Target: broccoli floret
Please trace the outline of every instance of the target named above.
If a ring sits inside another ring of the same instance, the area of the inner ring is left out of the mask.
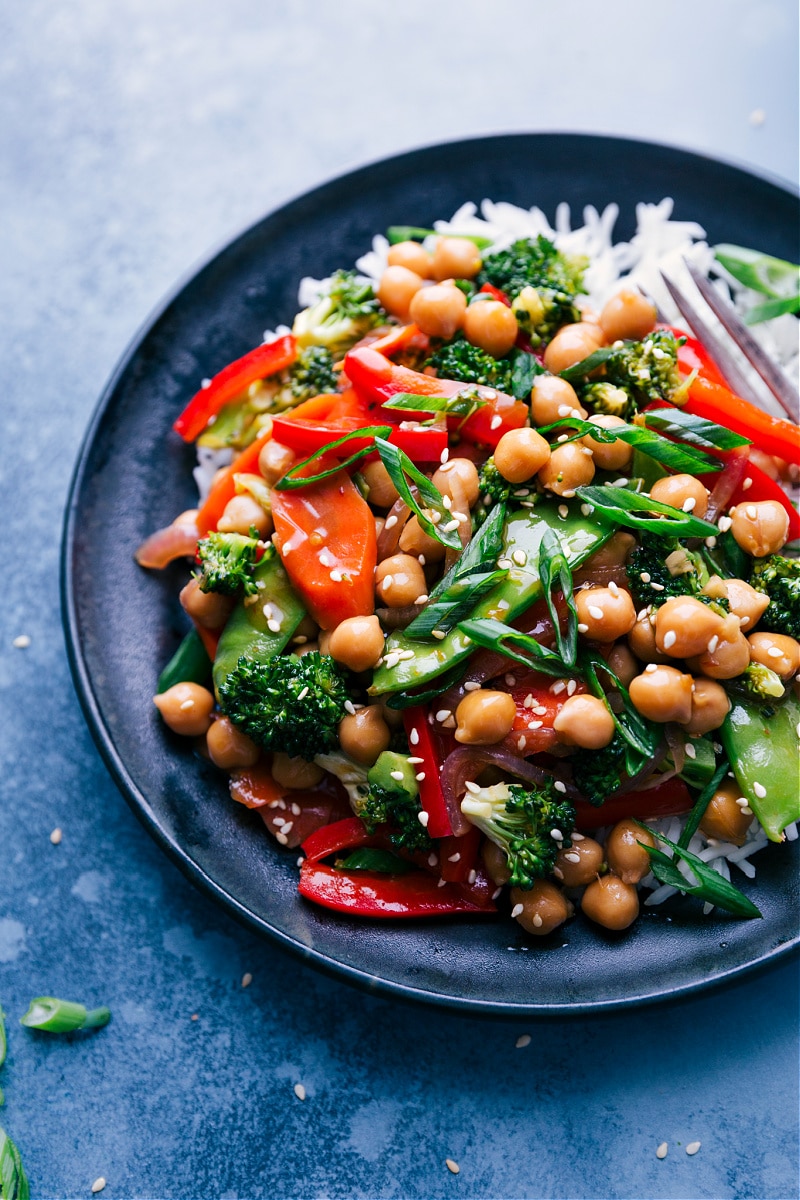
[[[557,792],[551,780],[528,791],[519,785],[501,783],[480,789],[475,793],[468,792],[460,804],[463,814],[505,852],[508,859],[511,885],[530,890],[536,879],[549,874],[553,869],[560,844],[569,847],[575,820],[575,807],[562,795]]]
[[[785,693],[785,687],[777,673],[761,663],[751,662],[744,672],[733,681],[735,686],[743,688],[750,695],[757,699],[768,701],[782,698]]]
[[[358,813],[371,833],[377,825],[384,824],[391,826],[390,842],[397,848],[412,851],[425,851],[431,848],[431,839],[420,822],[418,815],[421,810],[418,798],[413,797],[404,790],[389,790],[372,783]]]
[[[759,627],[764,630],[800,639],[800,559],[790,559],[778,553],[755,561],[750,580],[751,586],[769,596],[770,602],[759,622]]]
[[[200,587],[203,592],[215,592],[225,595],[233,595],[242,590],[249,595],[257,591],[252,578],[259,543],[257,536],[248,537],[242,534],[213,532],[198,542],[197,554],[202,571],[200,578]]]
[[[289,371],[291,395],[297,403],[322,394],[336,392],[339,379],[333,369],[333,359],[329,350],[321,346],[311,345],[300,349],[296,360]]]
[[[624,343],[615,349],[605,361],[606,381],[627,392],[635,409],[644,404],[663,399],[670,400],[682,386],[683,381],[677,366],[678,341],[670,331],[656,330],[641,341]]]
[[[463,335],[458,335],[456,338],[440,347],[427,361],[425,365],[435,367],[439,377],[492,387],[504,392],[510,391],[513,362],[508,359],[499,359],[467,341]]]
[[[623,388],[608,382],[601,381],[589,384],[581,390],[580,398],[583,404],[594,414],[608,414],[619,417],[625,420],[636,411],[636,405],[628,391]]]
[[[727,606],[723,600],[707,598],[699,594],[701,589],[708,581],[708,571],[700,555],[687,549],[676,539],[659,537],[645,532],[642,536],[641,541],[631,552],[626,568],[631,592],[638,606],[660,605],[670,597],[692,595],[724,613]]]
[[[220,702],[223,712],[255,742],[265,748],[277,750],[308,760],[338,745],[338,726],[345,713],[345,705],[349,696],[344,670],[330,657],[315,651],[300,657],[292,655],[275,656],[265,664],[242,657],[220,687]]]
[[[339,270],[335,273],[316,302],[296,316],[292,330],[300,347],[321,346],[342,353],[374,327],[387,319],[387,315],[381,307],[369,282],[352,271]]]
[[[479,472],[479,493],[484,499],[488,498],[490,504],[507,500],[510,494],[512,485],[500,473],[494,462],[494,458],[490,457],[482,466]]]
[[[536,347],[549,340],[559,328],[566,324],[578,322],[581,318],[580,310],[566,293],[543,287],[537,288],[525,286],[514,299],[511,306],[519,327],[527,336],[532,345]]]
[[[563,303],[566,309],[572,308],[574,297],[585,290],[583,276],[589,261],[585,256],[570,256],[558,251],[552,241],[541,235],[536,238],[517,240],[507,249],[488,254],[483,259],[482,268],[477,277],[478,285],[488,283],[504,291],[512,302],[527,286],[548,295],[548,301]],[[567,319],[578,320],[579,314]]]
[[[606,747],[596,751],[582,750],[571,759],[574,783],[592,805],[599,806],[620,787],[621,774],[625,763],[626,745],[618,733]]]

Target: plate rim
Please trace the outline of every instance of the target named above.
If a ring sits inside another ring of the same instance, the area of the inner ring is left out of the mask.
[[[664,150],[744,173],[799,198],[800,186],[755,166],[663,141],[620,135],[571,130],[529,130],[460,137],[420,145],[374,159],[334,174],[312,187],[296,193],[221,240],[180,275],[134,331],[100,393],[80,443],[66,495],[60,547],[59,584],[62,624],[69,668],[81,710],[101,759],[128,805],[157,844],[190,882],[246,927],[268,937],[307,965],[367,992],[468,1015],[513,1019],[522,1016],[547,1020],[605,1014],[672,1001],[684,1001],[769,968],[800,950],[800,933],[751,960],[723,970],[719,974],[664,989],[645,990],[623,998],[579,1002],[522,1003],[461,997],[379,977],[332,958],[328,953],[311,948],[251,911],[221,885],[162,827],[145,794],[136,786],[115,746],[98,702],[80,640],[72,559],[78,503],[97,432],[119,385],[145,340],[192,281],[265,220],[278,217],[301,201],[310,202],[318,193],[353,180],[373,169],[445,148],[471,146],[500,139],[588,139]]]

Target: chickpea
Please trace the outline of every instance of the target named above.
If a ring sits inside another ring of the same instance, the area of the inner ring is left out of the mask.
[[[387,267],[380,279],[376,294],[379,301],[384,308],[399,319],[405,321],[408,317],[411,301],[423,285],[423,279],[414,271],[404,266],[397,265]]]
[[[279,479],[293,466],[297,458],[291,449],[274,440],[270,440],[262,447],[258,457],[258,467],[261,474],[271,486]]]
[[[730,702],[724,688],[713,680],[700,677],[695,680],[692,694],[691,719],[682,726],[689,734],[705,734],[721,727],[730,708]]]
[[[640,340],[655,328],[657,316],[654,304],[635,289],[623,288],[606,302],[600,314],[599,323],[609,344],[619,340]]]
[[[628,687],[631,681],[639,672],[639,665],[635,657],[625,642],[621,641],[614,644],[607,655],[606,660],[610,669],[625,687]]]
[[[509,431],[502,436],[495,449],[494,456],[495,465],[502,476],[511,483],[520,484],[530,479],[540,471],[549,461],[551,451],[549,443],[535,430],[528,428],[522,428]]]
[[[187,614],[198,624],[205,628],[214,630],[221,629],[227,621],[235,602],[233,598],[214,592],[203,592],[200,585],[200,578],[194,575],[181,591],[179,596],[180,602]]]
[[[558,853],[553,873],[565,887],[578,887],[587,885],[596,877],[604,861],[603,847],[592,838],[585,837],[579,840],[573,840],[572,847],[563,849]]]
[[[616,585],[609,587],[588,587],[577,592],[575,599],[580,632],[590,639],[605,643],[612,642],[630,632],[636,622],[636,611],[630,594]]]
[[[661,723],[671,722],[686,723],[691,718],[692,676],[681,672],[674,667],[651,664],[656,669],[647,669],[631,681],[629,689],[631,700],[638,711],[648,719]]]
[[[514,346],[518,333],[517,319],[510,308],[501,301],[490,299],[477,299],[467,307],[463,325],[465,334],[469,342],[496,357],[502,357]]]
[[[545,488],[564,498],[574,497],[577,487],[588,485],[594,477],[595,467],[591,451],[575,442],[554,446],[548,461],[538,473],[538,478]]]
[[[432,261],[432,272],[435,279],[440,281],[451,278],[469,279],[477,275],[482,265],[481,256],[474,242],[467,238],[446,236],[440,236],[434,246]]]
[[[713,599],[724,599],[728,601],[729,611],[737,616],[742,629],[753,629],[769,604],[769,597],[758,591],[745,581],[738,579],[723,579],[715,574],[702,589],[703,594]]]
[[[384,464],[380,460],[369,463],[360,470],[369,490],[369,502],[377,507],[389,508],[398,500],[399,495]]]
[[[605,928],[615,931],[620,931],[629,927],[639,914],[639,901],[636,888],[624,882],[615,875],[609,873],[591,883],[584,892],[581,902],[582,911],[589,919]]]
[[[644,843],[652,847],[656,847],[656,839],[633,820],[626,818],[617,823],[606,838],[605,851],[610,871],[627,885],[636,885],[650,870],[650,857],[639,843]]]
[[[628,635],[628,645],[636,657],[641,661],[648,664],[669,662],[669,658],[658,650],[655,638],[655,629],[656,613],[644,609],[637,617],[636,622]]]
[[[546,348],[544,355],[544,366],[555,376],[586,358],[603,345],[604,337],[601,328],[587,322],[579,322],[563,326],[554,336]]]
[[[797,672],[800,665],[800,645],[797,640],[789,636],[764,632],[755,632],[748,637],[751,660],[768,667],[785,680],[790,678]]]
[[[626,470],[630,467],[633,455],[633,447],[619,438],[609,443],[600,441],[588,435],[581,439],[582,444],[592,451],[596,467],[605,470],[617,471]],[[590,423],[604,429],[612,429],[626,424],[622,419],[610,414],[598,414],[590,417]]]
[[[332,630],[329,642],[329,653],[336,660],[355,672],[361,672],[374,667],[383,652],[384,646],[384,637],[378,617],[372,615],[347,618]]]
[[[712,797],[701,819],[699,828],[706,836],[740,845],[746,840],[746,835],[753,818],[753,813],[734,780],[725,780]]]
[[[364,766],[372,766],[384,750],[388,749],[391,739],[391,732],[383,717],[380,704],[359,709],[353,714],[348,714],[341,720],[338,731],[340,745],[345,754]]]
[[[217,767],[227,770],[252,766],[258,761],[260,754],[259,747],[226,717],[220,716],[210,726],[206,735],[206,740],[209,756]]]
[[[789,518],[786,510],[780,502],[770,500],[750,503],[740,503],[730,513],[732,521],[731,532],[738,545],[747,553],[755,557],[763,557],[779,552],[787,541],[789,528]]]
[[[713,679],[728,679],[736,677],[745,671],[750,661],[750,645],[739,629],[735,634],[721,638],[713,651],[707,650],[701,654],[687,659],[687,665],[693,672],[705,675]]]
[[[167,726],[176,733],[185,736],[200,736],[206,734],[211,723],[211,714],[214,707],[214,697],[209,690],[193,682],[180,682],[152,698]]]
[[[661,478],[651,485],[650,495],[653,500],[670,505],[685,512],[691,512],[702,520],[707,510],[709,493],[702,483],[690,474],[679,474]]]
[[[313,788],[323,779],[324,771],[315,763],[306,761],[299,757],[292,757],[285,753],[276,751],[273,755],[271,773],[275,781],[281,786],[291,789],[304,790]]]
[[[463,324],[467,305],[466,297],[463,292],[452,284],[441,283],[420,289],[410,301],[409,316],[422,332],[431,337],[450,339]]]
[[[490,877],[497,886],[504,886],[510,881],[510,870],[507,857],[503,850],[490,840],[485,838],[481,848],[481,858]]]
[[[443,496],[447,496],[452,500],[459,498],[459,493],[465,495],[469,508],[473,507],[479,497],[479,475],[474,463],[468,459],[462,457],[451,459],[436,470],[432,478],[432,483]]]
[[[399,540],[400,549],[405,553],[416,557],[420,555],[425,559],[426,563],[436,563],[445,557],[445,547],[437,540],[426,533],[422,528],[417,517],[413,515],[406,523],[401,533]]]
[[[556,885],[544,879],[537,879],[531,889],[512,888],[510,894],[512,913],[516,913],[515,920],[529,933],[535,936],[547,936],[574,914],[574,906]]]
[[[399,242],[389,248],[387,260],[389,266],[400,266],[414,272],[423,279],[430,277],[432,272],[432,260],[430,255],[421,244],[413,241]]]
[[[508,693],[484,689],[469,692],[456,708],[457,727],[454,738],[461,743],[471,745],[488,745],[501,741],[511,731],[516,715],[516,705],[513,699]]]
[[[578,694],[568,698],[560,709],[554,720],[553,725],[559,740],[562,744],[592,749],[599,749],[608,745],[614,736],[615,728],[613,717],[603,701],[594,695]]]
[[[586,420],[589,412],[581,405],[575,390],[569,382],[560,378],[556,375],[540,375],[536,379],[531,392],[531,410],[533,421],[537,426],[548,425],[570,416],[576,416]]]
[[[659,650],[673,658],[684,658],[705,652],[713,638],[719,640],[725,628],[725,619],[703,602],[691,596],[670,597],[657,611],[655,627],[656,644]]]
[[[296,646],[293,651],[296,656],[301,657],[307,654],[317,652],[322,652],[321,649],[320,642],[316,641],[309,641]]]
[[[251,527],[255,528],[262,539],[269,537],[273,530],[272,516],[264,509],[261,504],[248,494],[241,494],[232,498],[226,505],[217,525],[219,532],[230,533],[249,534]]]
[[[427,587],[423,570],[418,559],[406,554],[395,554],[384,560],[378,565],[376,573],[376,591],[382,603],[389,607],[396,608],[404,607],[415,603],[419,596],[426,594]]]

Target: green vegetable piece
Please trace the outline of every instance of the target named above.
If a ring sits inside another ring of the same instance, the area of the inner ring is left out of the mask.
[[[772,298],[796,298],[800,288],[800,266],[759,252],[751,249],[731,244],[719,244],[714,249],[716,259],[732,276],[745,286]]]
[[[54,1033],[65,1033],[88,1028],[96,1028],[104,1026],[109,1022],[111,1014],[107,1006],[89,1010],[82,1004],[66,1001],[52,997],[38,997],[30,1001],[29,1009],[20,1020],[21,1024],[29,1028]]]
[[[674,860],[662,851],[643,842],[639,843],[648,853],[653,874],[662,883],[722,908],[738,916],[749,919],[762,917],[760,910],[738,889],[698,857],[640,822],[643,829],[647,829],[653,837],[672,848],[675,858],[684,862],[690,869],[697,882],[693,883],[678,868]]]
[[[389,436],[392,430],[391,426],[382,425],[365,427],[351,432],[325,445],[304,460],[295,464],[273,486],[279,491],[300,489],[314,484],[339,473],[374,452],[375,446],[372,440],[376,435]],[[321,458],[327,458],[342,446],[354,442],[362,442],[366,439],[370,439],[368,445],[364,446],[333,466],[313,474],[308,474],[306,468]]]
[[[658,607],[669,598],[686,595],[704,599],[699,594],[702,587],[708,582],[709,575],[701,554],[685,548],[676,538],[666,538],[644,532],[639,543],[632,552],[626,567],[631,592],[637,606],[653,605]]]
[[[750,325],[757,324],[787,313],[800,313],[800,292],[796,295],[785,299],[770,300],[756,306],[745,315],[745,324]]]
[[[380,305],[369,282],[350,271],[338,270],[326,285],[326,289],[316,302],[296,316],[292,331],[301,349],[313,345],[322,346],[332,352],[343,353],[371,329],[386,320],[386,315]]]
[[[344,871],[366,871],[383,874],[398,875],[405,874],[414,869],[412,864],[389,851],[372,847],[360,847],[353,851],[344,860],[337,860],[336,867]]]
[[[621,786],[621,776],[625,763],[626,743],[617,731],[612,740],[607,746],[595,751],[582,749],[570,758],[573,772],[573,782],[589,803],[596,807],[600,806]]]
[[[293,589],[274,548],[270,545],[259,563],[255,566],[252,577],[257,600],[254,604],[249,597],[244,597],[233,611],[220,638],[213,669],[213,681],[218,692],[242,658],[254,663],[265,664],[284,649],[305,615],[305,609]]]
[[[510,871],[510,885],[529,890],[538,879],[552,872],[559,849],[557,840],[565,847],[572,846],[571,835],[575,821],[575,807],[555,790],[553,779],[530,788],[504,783],[481,788],[476,792],[467,792],[461,803],[461,812],[506,854]],[[557,830],[562,836],[556,840],[553,836],[552,830]]]
[[[415,799],[419,794],[419,788],[415,776],[415,766],[410,763],[407,755],[385,750],[368,772],[367,777],[370,787],[381,787],[389,791],[404,791],[411,799]]]
[[[429,851],[432,842],[419,817],[421,810],[418,784],[415,776],[416,768],[407,755],[388,751],[383,753],[367,774],[363,786],[346,782],[353,809],[371,832],[378,825],[387,825],[391,827],[390,842],[398,848],[413,851]],[[317,760],[324,766],[324,759]]]
[[[760,629],[800,639],[800,559],[791,559],[778,553],[756,560],[750,578],[751,585],[769,597],[770,602],[759,623]]]
[[[1,1127],[0,1129],[0,1200],[30,1200],[30,1192],[28,1180],[24,1170],[18,1148]]]
[[[206,537],[199,540],[197,552],[201,567],[200,586],[204,593],[213,592],[225,595],[235,595],[242,591],[246,594],[253,594],[256,590],[252,576],[258,550],[259,540],[257,535],[249,537],[241,534],[212,532]]]
[[[179,682],[193,682],[201,685],[206,684],[211,673],[211,661],[196,628],[192,628],[186,635],[173,656],[160,674],[157,685],[157,693],[161,694]]]
[[[720,737],[740,788],[770,840],[780,842],[786,826],[800,820],[800,799],[798,749],[798,727],[800,723],[800,700],[790,691],[783,700],[765,706],[749,696],[731,695],[732,706],[720,732]]]
[[[637,529],[642,529],[656,534],[704,538],[717,535],[718,531],[716,526],[689,513],[624,488],[588,486],[577,489],[577,494],[583,502],[590,504],[600,519],[604,518],[617,526],[622,525]]]
[[[706,782],[689,815],[679,838],[678,845],[681,849],[686,849],[695,833],[710,802],[729,770],[729,762],[725,759],[712,772],[711,777]]]
[[[704,789],[715,774],[716,766],[716,756],[713,745],[713,739],[709,736],[691,738],[687,742],[687,751],[690,746],[693,750],[693,754],[687,752],[682,771],[678,774],[689,786],[695,789]]]
[[[464,237],[475,244],[478,249],[484,249],[492,244],[491,239],[478,235],[466,235],[438,234],[436,230],[427,228],[400,225],[388,227],[386,236],[391,246],[406,241],[421,241],[430,236],[455,236]]]
[[[476,605],[471,615],[472,619],[492,617],[509,623],[543,595],[539,573],[539,546],[547,529],[557,529],[569,568],[574,570],[604,544],[614,531],[613,527],[583,514],[578,505],[563,506],[544,500],[533,509],[521,508],[510,512],[506,523],[502,556],[497,564],[508,572],[506,579]],[[387,639],[383,663],[375,672],[370,693],[380,695],[416,688],[439,676],[467,658],[475,647],[468,637],[456,629],[435,644],[414,641],[403,632],[395,632]],[[400,652],[413,650],[413,658],[397,658]],[[567,515],[562,517],[558,509],[567,509]]]
[[[448,548],[460,550],[462,545],[455,520],[451,512],[444,504],[443,497],[432,483],[414,464],[405,452],[381,437],[375,437],[375,447],[399,495],[415,514],[423,530]],[[411,489],[411,485],[415,486],[419,496],[419,502]]]

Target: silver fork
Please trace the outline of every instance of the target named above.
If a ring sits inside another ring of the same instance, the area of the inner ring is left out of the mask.
[[[797,421],[800,413],[800,396],[785,373],[771,361],[730,304],[724,301],[703,275],[688,260],[683,260],[700,295],[736,344],[750,362],[791,420]],[[759,406],[761,401],[742,371],[736,360],[724,343],[708,326],[695,305],[676,284],[662,272],[662,278],[678,309],[733,391],[740,396]]]

